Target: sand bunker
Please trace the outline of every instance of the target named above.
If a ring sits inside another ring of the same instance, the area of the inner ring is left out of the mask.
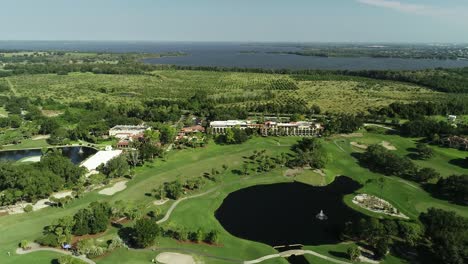
[[[296,168],[292,169],[288,169],[284,172],[284,176],[289,177],[293,177],[303,172],[303,168]]]
[[[50,137],[50,135],[39,135],[32,137],[33,142],[34,141],[44,139],[49,139]]]
[[[127,181],[121,181],[116,183],[111,187],[110,187],[103,189],[100,192],[99,190],[99,194],[106,195],[113,195],[118,192],[123,191],[127,187],[126,185]]]
[[[349,143],[353,146],[364,150],[368,148],[368,146],[364,144],[361,144],[357,142],[351,142]]]
[[[50,206],[53,203],[48,199],[40,199],[42,200],[38,200],[35,204],[22,202],[10,206],[4,207],[0,209],[0,213],[17,214],[25,213],[24,208],[29,205],[33,206],[33,211],[36,211]],[[68,196],[72,196],[72,191],[64,191],[56,193],[55,193],[50,196],[60,199]]]
[[[162,205],[169,201],[170,200],[166,198],[164,199],[157,200],[152,203],[155,205]]]
[[[156,258],[157,262],[158,262],[166,264],[195,264],[195,261],[193,257],[189,255],[177,253],[168,252],[164,252],[159,254]]]
[[[396,150],[396,147],[391,144],[391,143],[386,141],[382,141],[381,144],[382,146],[389,150]]]
[[[337,136],[347,138],[359,137],[363,137],[363,134],[361,133],[350,133],[348,134],[340,134]]]
[[[31,156],[33,157],[28,157],[21,160],[21,162],[39,162],[41,160],[41,156]]]

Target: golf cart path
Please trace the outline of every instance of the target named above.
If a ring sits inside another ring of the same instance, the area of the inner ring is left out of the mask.
[[[40,245],[36,243],[30,243],[29,245],[32,249],[24,250],[21,248],[17,248],[16,253],[16,254],[21,255],[42,251],[54,252],[58,253],[72,256],[74,258],[79,259],[89,264],[96,264],[95,262],[83,255],[84,256],[76,256],[72,255],[72,252],[66,251],[60,249],[54,248],[44,247],[40,247]]]
[[[365,127],[372,126],[378,127],[388,130],[392,131],[396,131],[396,129],[386,126],[379,124],[369,123],[365,123],[364,125]]]
[[[275,254],[267,255],[256,259],[242,262],[245,264],[254,264],[262,262],[270,259],[282,257],[285,258],[289,257],[293,255],[304,255],[309,254],[329,261],[334,263],[341,264],[352,264],[349,262],[347,262],[335,259],[318,253],[314,251],[308,250],[290,250],[282,252]]]
[[[208,191],[198,194],[181,198],[176,201],[172,204],[163,218],[157,221],[157,224],[159,224],[163,223],[167,221],[171,215],[173,211],[177,206],[180,202],[193,198],[196,198],[210,193],[220,188],[221,187],[218,187],[210,189]]]

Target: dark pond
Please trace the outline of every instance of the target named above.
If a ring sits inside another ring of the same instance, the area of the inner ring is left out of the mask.
[[[75,146],[77,147],[66,147],[60,148],[63,156],[68,157],[74,164],[78,164],[90,156],[97,152],[95,149],[87,147],[81,147]],[[0,160],[11,160],[15,161],[20,160],[24,158],[36,156],[42,156],[42,149],[31,149],[29,150],[23,150],[1,151],[0,154]]]
[[[324,187],[315,187],[301,183],[284,183],[254,186],[239,190],[228,195],[215,213],[216,218],[228,232],[235,236],[250,240],[261,242],[274,246],[295,244],[314,245],[339,243],[339,235],[347,221],[356,221],[364,216],[346,206],[342,200],[344,195],[352,193],[362,186],[350,178],[341,176],[337,178],[332,184]],[[316,216],[322,210],[329,219],[321,221]]]

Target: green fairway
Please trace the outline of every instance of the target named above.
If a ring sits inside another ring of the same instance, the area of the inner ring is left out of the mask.
[[[223,263],[217,257],[222,257],[243,260],[253,259],[277,252],[269,246],[237,238],[227,233],[214,217],[214,212],[230,192],[252,185],[291,181],[295,179],[284,176],[286,168],[278,169],[266,174],[252,174],[246,177],[235,174],[230,170],[239,169],[245,157],[251,155],[253,151],[265,149],[268,154],[273,155],[290,151],[290,147],[299,139],[292,137],[272,137],[268,138],[256,137],[241,145],[222,146],[211,143],[205,148],[180,150],[169,153],[166,161],[160,161],[137,168],[136,177],[128,183],[126,189],[112,196],[99,195],[96,191],[85,194],[83,198],[73,201],[64,208],[48,208],[32,213],[0,217],[0,252],[14,252],[19,242],[23,239],[33,240],[40,236],[43,227],[49,224],[55,219],[72,214],[81,208],[85,207],[92,201],[110,201],[124,200],[129,203],[145,205],[147,211],[157,208],[151,203],[156,199],[144,195],[161,184],[176,179],[185,179],[199,176],[213,168],[221,169],[223,164],[228,165],[228,170],[220,175],[220,183],[208,183],[200,192],[216,187],[214,191],[202,196],[181,202],[172,213],[168,221],[162,224],[163,227],[183,227],[189,230],[199,229],[220,231],[220,246],[211,246],[204,244],[182,243],[166,238],[157,238],[157,247],[189,250],[196,258],[206,263]],[[365,144],[377,143],[386,140],[397,148],[396,152],[402,155],[408,155],[408,148],[414,146],[417,140],[403,137],[364,133],[362,137],[336,137],[326,140],[324,145],[329,155],[329,162],[324,171],[327,183],[338,175],[347,175],[365,186],[357,191],[374,194],[390,202],[402,212],[415,219],[430,206],[454,211],[468,218],[468,211],[466,207],[454,205],[446,201],[433,198],[416,183],[405,181],[396,177],[387,177],[372,172],[358,165],[357,161],[351,154],[358,151],[349,144],[353,141],[359,141]],[[99,263],[148,263],[160,251],[144,250],[127,250],[121,249],[95,260]],[[452,173],[463,173],[467,170],[446,163],[450,160],[459,157],[464,153],[452,149],[437,148],[433,160],[438,162],[421,161],[421,166],[431,164],[444,175]],[[34,263],[49,264],[56,254],[44,252],[21,256],[13,256],[5,263],[29,263],[36,256]],[[327,245],[310,248],[322,254],[338,258],[328,251],[345,252],[346,245]],[[391,255],[384,263],[404,263]],[[330,263],[316,257],[306,256],[315,263]],[[103,236],[108,240],[117,230],[112,228]],[[286,263],[285,259],[275,259],[264,263]],[[382,177],[386,178],[384,186],[380,186],[375,180]],[[170,202],[158,207],[164,212],[172,204]],[[345,202],[352,207],[350,201],[352,195],[345,197]]]
[[[10,145],[3,146],[3,150],[17,150],[35,148],[33,149],[38,149],[46,147],[51,147],[51,145],[47,143],[46,139],[36,139],[38,140],[30,139],[23,139],[20,144]]]

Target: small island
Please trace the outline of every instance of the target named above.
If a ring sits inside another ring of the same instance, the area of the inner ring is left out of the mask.
[[[398,217],[406,219],[409,219],[409,217],[400,212],[392,205],[388,202],[382,199],[372,195],[366,194],[358,194],[353,198],[352,202],[357,205],[367,210],[371,211],[375,213],[379,213],[391,216]]]

